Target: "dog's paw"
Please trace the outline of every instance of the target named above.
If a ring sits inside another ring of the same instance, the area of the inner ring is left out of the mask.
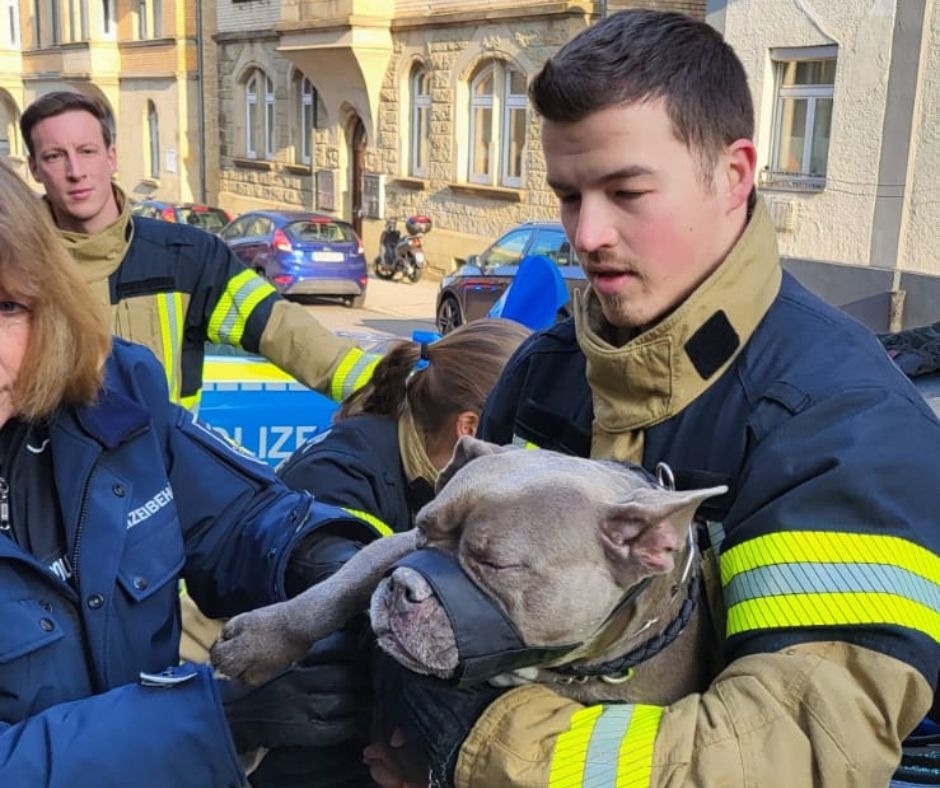
[[[228,621],[223,628],[219,638],[210,650],[211,662],[216,671],[227,677],[254,685],[260,684],[304,655],[308,644],[299,643],[287,632],[280,615],[263,609],[239,615]]]

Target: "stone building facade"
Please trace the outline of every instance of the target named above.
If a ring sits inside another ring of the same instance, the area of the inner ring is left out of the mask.
[[[0,155],[27,178],[26,149],[16,126],[23,110],[38,96],[54,90],[75,90],[98,98],[109,106],[115,117],[118,170],[116,179],[132,197],[180,201],[200,200],[205,191],[204,139],[211,133],[203,124],[207,86],[211,92],[217,83],[213,78],[207,85],[199,78],[203,60],[201,24],[207,11],[214,20],[214,0],[0,0]]]
[[[557,200],[547,187],[536,118],[525,99],[525,87],[551,53],[603,13],[603,4],[571,0],[431,0],[219,0],[217,22],[221,147],[218,202],[233,212],[266,207],[324,210],[357,223],[369,257],[376,253],[385,218],[427,213],[435,224],[424,243],[432,269],[443,274],[521,220],[557,217]],[[705,0],[660,0],[642,3],[608,2],[607,12],[630,6],[672,8],[704,18]]]

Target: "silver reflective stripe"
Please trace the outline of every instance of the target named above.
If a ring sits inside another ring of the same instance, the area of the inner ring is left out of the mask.
[[[375,365],[379,357],[375,354],[367,353],[363,353],[344,374],[342,381],[342,396],[344,399],[362,386],[357,386],[359,378],[368,366]]]
[[[727,607],[748,600],[781,595],[835,593],[888,593],[906,598],[935,610],[940,609],[940,593],[936,584],[929,580],[899,567],[882,564],[802,562],[772,565],[753,569],[734,576],[723,591]]]
[[[596,721],[590,738],[581,784],[584,788],[593,787],[614,788],[617,784],[619,752],[633,716],[634,705],[608,705]]]
[[[721,545],[725,538],[725,532],[723,523],[709,520],[705,523],[708,531],[710,544],[716,556],[720,553]]]

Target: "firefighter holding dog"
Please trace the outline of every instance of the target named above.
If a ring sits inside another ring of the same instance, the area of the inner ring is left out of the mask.
[[[717,556],[720,589],[708,598],[724,621],[724,666],[707,691],[664,707],[638,704],[583,707],[541,685],[468,691],[414,676],[388,661],[383,668],[385,724],[425,757],[435,786],[746,786],[886,786],[899,762],[902,742],[930,709],[940,666],[940,533],[936,526],[936,492],[940,487],[940,423],[867,330],[809,293],[781,269],[772,220],[754,188],[756,164],[752,103],[743,66],[713,28],[679,14],[634,9],[611,15],[576,37],[550,58],[529,88],[540,116],[548,182],[560,200],[561,219],[590,283],[571,320],[531,338],[510,362],[483,410],[480,437],[587,456],[672,466],[680,486],[726,482],[731,492],[701,513],[709,522],[709,558]],[[401,785],[394,749],[386,743],[372,750],[373,775],[383,785]]]

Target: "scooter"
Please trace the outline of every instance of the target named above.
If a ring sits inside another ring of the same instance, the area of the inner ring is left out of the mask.
[[[398,220],[393,218],[387,220],[379,241],[380,253],[375,257],[374,267],[377,277],[390,280],[400,274],[402,279],[415,283],[421,278],[426,262],[421,236],[432,229],[432,220],[426,216],[410,216],[404,221],[407,233],[403,238],[398,228]]]

